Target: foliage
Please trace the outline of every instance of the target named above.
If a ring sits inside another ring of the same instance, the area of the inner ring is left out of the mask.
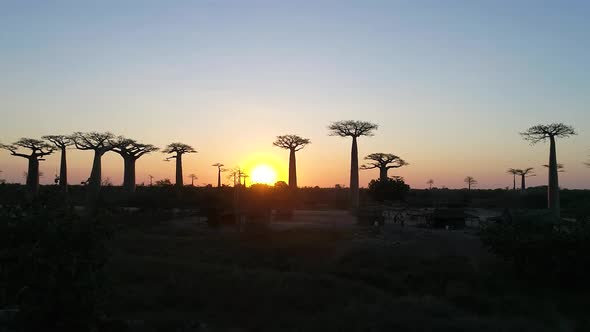
[[[68,209],[42,205],[40,206],[4,206],[0,212],[0,302],[0,308],[18,308],[16,323],[24,330],[88,330],[91,323],[97,320],[101,304],[104,298],[105,278],[103,271],[107,256],[103,240],[111,233],[95,219],[82,219]]]
[[[405,184],[403,177],[394,177],[392,178],[388,178],[385,180],[371,180],[368,186],[368,193],[371,198],[376,201],[381,202],[388,200],[405,200],[406,196],[410,189],[409,185]]]
[[[516,270],[524,277],[528,279],[545,281],[555,285],[570,287],[583,285],[590,277],[590,221],[567,221],[555,218],[550,214],[544,214],[525,212],[511,214],[504,222],[487,225],[482,231],[481,235],[483,243],[494,253],[511,263]]]

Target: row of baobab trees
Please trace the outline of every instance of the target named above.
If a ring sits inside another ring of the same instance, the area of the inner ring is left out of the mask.
[[[95,152],[88,186],[90,195],[99,193],[101,184],[101,158],[105,153],[112,151],[121,155],[124,162],[124,188],[131,193],[135,190],[135,163],[141,156],[159,150],[154,145],[141,143],[131,139],[109,133],[87,132],[77,132],[71,135],[53,135],[43,136],[42,140],[27,138],[23,138],[9,145],[0,144],[0,148],[8,150],[12,155],[28,159],[27,185],[31,192],[37,193],[39,185],[39,162],[58,149],[61,153],[59,184],[67,192],[67,170],[66,149],[71,146],[81,150],[89,150]],[[379,178],[383,180],[388,178],[388,171],[393,168],[398,168],[409,164],[401,158],[391,153],[372,153],[365,157],[368,162],[360,167],[358,159],[358,138],[365,136],[373,136],[379,125],[369,122],[348,120],[332,122],[328,127],[330,136],[348,137],[352,139],[350,166],[350,188],[351,208],[356,209],[359,204],[359,169],[380,169]],[[558,178],[559,166],[556,153],[556,139],[577,135],[573,127],[560,123],[546,125],[535,125],[520,134],[533,144],[549,140],[550,146],[548,169],[548,207],[559,214],[559,193]],[[278,136],[272,145],[289,151],[289,188],[297,188],[296,153],[312,142],[310,140],[296,135]],[[177,142],[168,145],[161,151],[169,156],[165,160],[176,160],[176,186],[183,186],[182,159],[184,154],[198,152],[189,145]],[[521,174],[524,188],[524,179],[532,169],[514,170],[514,176]],[[222,163],[215,163],[218,170],[218,186],[221,186]],[[475,183],[475,178],[467,177],[465,181],[470,186]],[[18,152],[22,149],[29,150],[29,154]],[[240,171],[240,176],[245,175]]]

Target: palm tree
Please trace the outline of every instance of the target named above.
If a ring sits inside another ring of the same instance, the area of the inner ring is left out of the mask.
[[[162,152],[166,154],[174,154],[166,158],[165,160],[168,161],[171,159],[176,159],[176,184],[175,184],[178,189],[183,187],[182,161],[182,156],[187,153],[197,153],[197,151],[192,147],[186,144],[182,143],[175,142],[168,145]]]
[[[516,188],[516,175],[518,175],[520,170],[519,169],[509,168],[506,172],[513,175],[513,190],[517,189]]]
[[[35,195],[38,193],[39,187],[39,178],[41,174],[39,171],[39,162],[45,160],[44,157],[54,152],[54,147],[41,140],[28,138],[22,138],[10,145],[0,144],[0,148],[7,150],[14,156],[22,157],[28,160],[28,171],[26,172],[26,185],[30,194]],[[31,150],[29,154],[18,152],[21,149],[26,149]]]
[[[378,125],[369,122],[348,120],[346,121],[339,121],[331,123],[328,127],[330,131],[330,136],[352,137],[351,159],[350,176],[351,207],[355,212],[358,208],[359,204],[359,176],[358,153],[357,139],[362,136],[374,136],[374,131],[378,129]]]
[[[273,144],[274,146],[290,150],[289,165],[289,186],[292,190],[297,188],[296,156],[295,153],[300,150],[312,142],[310,140],[296,135],[281,135],[283,136],[278,136]]]
[[[468,190],[471,190],[471,187],[476,185],[477,183],[477,182],[474,177],[470,176],[467,176],[464,180],[464,181],[468,186]]]
[[[530,167],[529,168],[523,169],[518,169],[517,175],[521,176],[521,191],[525,191],[526,187],[525,180],[526,177],[535,176],[536,176],[533,172],[534,169]]]
[[[67,167],[67,160],[66,155],[67,147],[75,144],[70,136],[62,135],[47,135],[42,137],[44,139],[52,143],[56,148],[60,149],[61,153],[60,172],[58,177],[56,177],[61,188],[63,192],[68,192]]]
[[[221,173],[227,171],[227,169],[221,168],[225,165],[221,163],[216,163],[211,166],[213,166],[218,168],[217,186],[219,189],[221,186]]]
[[[405,161],[399,157],[393,154],[383,153],[371,153],[363,159],[372,161],[361,166],[360,170],[366,170],[378,168],[380,171],[380,175],[379,177],[380,181],[386,181],[388,178],[388,170],[394,168],[399,168],[410,164]]]
[[[432,189],[432,185],[434,184],[434,180],[433,179],[429,179],[427,182],[428,186],[429,184],[429,189]]]
[[[521,133],[524,139],[529,141],[533,144],[546,141],[549,138],[550,143],[548,184],[548,208],[553,210],[555,215],[558,217],[560,216],[560,206],[559,193],[558,174],[556,150],[556,138],[566,138],[577,134],[573,127],[560,123],[555,123],[547,125],[537,125],[529,128],[524,132]]]

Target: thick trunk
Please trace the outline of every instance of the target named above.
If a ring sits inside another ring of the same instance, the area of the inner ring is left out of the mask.
[[[521,175],[521,190],[524,191],[525,191],[526,187],[525,182],[525,177],[526,177],[525,175]]]
[[[176,157],[176,187],[181,188],[183,187],[183,178],[182,173],[183,175],[182,166],[182,155],[180,154],[179,153]]]
[[[92,168],[88,184],[89,192],[97,195],[100,190],[102,177],[101,179],[101,163],[102,153],[99,151],[95,151],[94,156]]]
[[[66,147],[62,147],[61,150],[61,160],[60,167],[59,184],[62,189],[63,193],[68,191],[67,169],[67,168]]]
[[[387,180],[388,176],[388,168],[386,167],[381,167],[379,168],[380,172],[380,175],[379,180],[383,182]]]
[[[351,206],[351,208],[356,211],[359,205],[359,174],[358,159],[358,155],[357,138],[353,137],[351,152],[351,158],[350,181]]]
[[[513,174],[513,190],[517,189],[516,188],[516,176],[517,175]]]
[[[123,157],[124,161],[124,180],[123,185],[126,192],[131,193],[135,192],[136,186],[135,163],[136,159],[132,157]]]
[[[559,189],[558,180],[558,174],[557,163],[555,138],[550,136],[550,150],[549,163],[548,196],[548,208],[553,210],[555,215],[559,217],[560,213]]]
[[[26,183],[27,188],[30,193],[34,195],[38,193],[39,187],[39,160],[35,157],[28,157],[28,169]]]
[[[221,186],[221,170],[222,169],[218,168],[217,186],[219,189]]]
[[[290,149],[289,166],[289,187],[292,189],[296,189],[297,187],[296,165],[296,160],[295,149]]]

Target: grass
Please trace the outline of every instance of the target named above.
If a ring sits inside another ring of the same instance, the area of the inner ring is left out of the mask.
[[[255,229],[240,233],[230,229],[213,230],[201,225],[164,222],[141,227],[137,225],[121,229],[110,243],[112,257],[108,269],[112,284],[108,313],[112,318],[129,323],[110,326],[108,330],[120,330],[175,331],[203,330],[212,331],[536,331],[582,331],[589,323],[582,321],[584,296],[530,289],[526,284],[512,278],[493,257],[472,249],[457,255],[456,246],[470,248],[475,244],[473,238],[455,231],[449,239],[444,231],[415,233],[408,228],[402,232],[372,235],[352,229],[302,228],[281,230]]]

